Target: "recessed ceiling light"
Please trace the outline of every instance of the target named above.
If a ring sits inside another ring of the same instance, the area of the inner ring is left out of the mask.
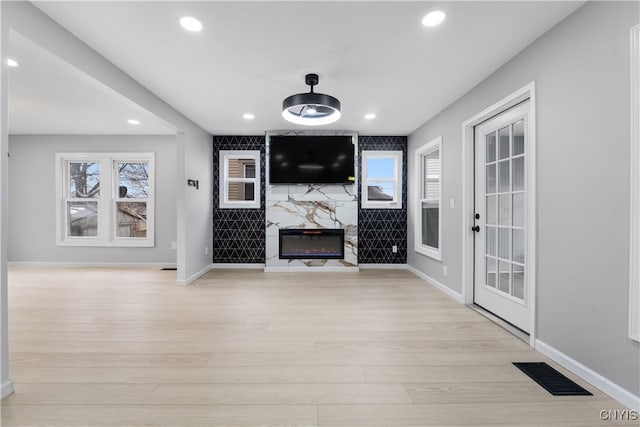
[[[364,118],[368,120],[371,120],[376,118],[376,114],[372,113],[367,113],[369,114],[365,114]]]
[[[194,32],[198,32],[202,30],[203,26],[201,22],[193,17],[185,16],[180,19],[180,23],[182,27],[189,31]]]
[[[255,119],[255,115],[250,113],[245,113],[247,114],[243,114],[243,118],[248,120],[252,120]]]
[[[129,124],[134,125],[139,125],[140,123],[140,121],[135,119],[129,119],[128,122]]]
[[[8,58],[7,61],[7,65],[10,67],[17,67],[19,65],[18,62],[10,58]]]
[[[424,16],[422,23],[425,27],[431,27],[436,26],[442,23],[444,20],[446,16],[444,12],[440,11],[433,11]]]

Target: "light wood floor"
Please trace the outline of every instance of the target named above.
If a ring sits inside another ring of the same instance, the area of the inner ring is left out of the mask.
[[[618,424],[600,421],[599,410],[623,408],[599,390],[561,369],[565,373],[595,394],[591,397],[553,397],[512,366],[511,361],[548,361],[528,346],[472,310],[459,304],[408,272],[371,270],[358,273],[273,273],[215,270],[192,286],[175,286],[175,272],[134,269],[65,268],[12,268],[10,272],[10,362],[16,393],[2,402],[2,426],[365,426],[589,426]]]

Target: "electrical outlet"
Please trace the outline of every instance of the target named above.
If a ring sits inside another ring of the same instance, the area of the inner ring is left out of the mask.
[[[208,255],[209,253],[209,248],[207,247],[205,247],[204,250],[205,255]]]
[[[397,253],[398,252],[398,248],[397,245],[393,245],[392,247],[392,251],[393,253]]]
[[[443,275],[446,276],[448,275],[448,267],[447,265],[443,265]]]
[[[171,249],[173,250],[177,250],[177,242],[172,242],[171,245]]]
[[[453,208],[451,209],[455,208],[455,200],[456,199],[452,198],[450,200],[450,208]]]

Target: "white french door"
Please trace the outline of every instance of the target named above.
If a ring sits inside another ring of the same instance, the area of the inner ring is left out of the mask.
[[[475,176],[474,269],[474,303],[482,307],[526,332],[530,330],[530,312],[531,304],[529,300],[527,258],[527,202],[528,174],[526,157],[528,153],[528,120],[530,104],[527,100],[480,124],[475,127]]]

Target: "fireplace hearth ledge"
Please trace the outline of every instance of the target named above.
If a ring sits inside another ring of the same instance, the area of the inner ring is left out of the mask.
[[[309,272],[324,272],[328,273],[343,272],[350,272],[356,273],[360,271],[360,268],[356,266],[354,267],[348,267],[343,267],[265,267],[263,272],[270,273],[285,273],[292,272],[290,273]]]

